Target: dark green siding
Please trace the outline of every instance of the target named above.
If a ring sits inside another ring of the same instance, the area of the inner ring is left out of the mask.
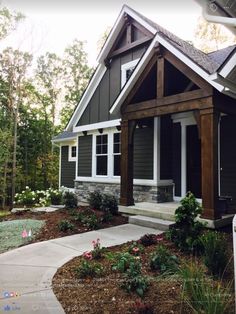
[[[78,176],[89,177],[93,176],[92,175],[92,135],[85,135],[87,136],[82,136],[78,138]]]
[[[148,45],[136,48],[135,48],[125,53],[120,56],[114,58],[109,69],[107,69],[99,85],[95,91],[86,109],[77,124],[79,126],[111,120],[119,118],[119,114],[117,115],[110,115],[109,110],[118,96],[120,92],[121,88],[121,66],[126,63],[136,59],[140,58],[146,50],[147,46]]]
[[[75,171],[76,163],[75,161],[68,161],[68,154],[69,146],[62,146],[61,149],[61,186],[64,186],[70,188],[74,188]]]
[[[173,126],[173,164],[172,162],[173,168],[173,179],[175,186],[175,196],[181,196],[181,124],[179,123],[174,123]]]
[[[224,116],[221,118],[220,137],[220,155],[221,165],[220,163],[221,171],[220,175],[221,177],[221,195],[232,196],[233,198],[233,204],[231,205],[236,205],[236,116]]]
[[[173,130],[172,129],[173,125],[172,120],[170,116],[164,116],[159,120],[161,121],[160,130],[160,179],[163,180],[168,179],[172,179],[173,177],[173,170],[171,166],[169,165],[172,165],[172,156],[173,152],[172,143]]]
[[[148,179],[152,180],[153,178],[153,127],[149,127],[151,128],[140,128],[142,129],[137,128],[135,131],[134,136],[134,178],[137,179]]]

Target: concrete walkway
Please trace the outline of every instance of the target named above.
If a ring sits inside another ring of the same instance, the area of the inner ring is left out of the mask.
[[[137,226],[129,224],[99,230],[37,243],[29,245],[4,253],[0,255],[0,313],[41,314],[46,314],[51,313],[58,314],[65,313],[51,289],[51,281],[58,268],[74,257],[80,255],[84,252],[92,249],[92,241],[100,238],[102,246],[107,247],[124,243],[131,240],[137,240],[143,235],[147,233],[155,233],[157,234],[163,232],[154,229]],[[18,293],[19,297],[6,298],[6,293]]]

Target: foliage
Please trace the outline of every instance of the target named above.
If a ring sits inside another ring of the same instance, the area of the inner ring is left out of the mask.
[[[91,192],[90,191],[89,196],[87,200],[89,204],[90,208],[97,210],[100,210],[102,206],[102,195],[100,191],[93,191],[95,192]]]
[[[114,262],[112,266],[112,270],[113,270],[124,273],[124,271],[125,273],[130,266],[132,262],[133,263],[135,261],[135,257],[128,252],[119,252],[114,255],[108,255],[108,258],[114,260]]]
[[[16,248],[24,244],[29,242],[40,230],[44,225],[44,221],[39,220],[27,219],[22,219],[18,220],[6,221],[0,222],[0,239],[1,237],[0,245],[0,253],[2,253],[10,249]],[[27,231],[27,233],[30,229],[32,233],[31,237],[26,238],[22,238],[22,232],[25,228]]]
[[[102,256],[103,251],[104,253],[104,249],[105,248],[101,247],[100,239],[98,237],[97,240],[93,240],[92,242],[93,246],[93,250],[91,251],[93,259],[100,259]]]
[[[73,192],[67,191],[66,191],[63,196],[63,202],[67,209],[68,208],[75,208],[77,207],[77,203],[78,201],[76,196]]]
[[[189,263],[191,264],[186,264],[180,268],[180,277],[183,282],[183,297],[185,301],[189,306],[191,310],[197,313],[217,314],[226,313],[231,313],[230,308],[233,300],[229,287],[223,287],[220,283],[216,283],[206,277],[201,267],[196,263]]]
[[[67,220],[62,220],[58,223],[58,227],[60,231],[65,232],[70,231],[68,230],[73,230],[74,228],[74,224],[73,224]]]
[[[126,290],[128,292],[135,292],[139,295],[137,296],[143,297],[149,286],[149,278],[140,274],[140,275],[135,276],[131,277],[127,275],[126,275],[123,283],[122,284],[122,288]]]
[[[142,253],[144,249],[142,245],[137,242],[134,242],[129,246],[128,251],[129,253],[138,256],[136,255],[140,255],[140,253]]]
[[[103,194],[102,199],[102,204],[101,208],[104,212],[108,212],[112,214],[113,215],[117,215],[118,213],[118,205],[117,198],[113,195],[107,194]]]
[[[175,216],[176,225],[171,229],[170,228],[169,234],[170,238],[175,244],[178,247],[182,250],[188,252],[192,251],[195,252],[200,248],[199,236],[201,233],[203,228],[203,224],[197,221],[196,220],[197,216],[202,213],[202,208],[192,193],[188,192],[185,197],[181,201],[181,206],[176,209]]]
[[[150,262],[150,266],[152,270],[158,271],[161,273],[174,273],[177,271],[178,267],[178,260],[176,256],[171,254],[170,252],[165,246],[161,245],[159,247],[158,245],[156,252],[151,255]]]
[[[63,195],[62,191],[53,189],[49,189],[50,196],[50,200],[52,205],[61,205],[62,203]]]
[[[215,276],[222,276],[222,275],[226,269],[228,262],[228,258],[229,256],[227,248],[227,243],[225,238],[223,234],[217,233],[219,232],[208,231],[207,233],[203,234],[200,238],[200,240],[203,246],[204,250],[204,262],[207,267],[214,277]]]
[[[103,267],[100,264],[86,260],[82,260],[81,264],[75,269],[76,274],[80,279],[85,278],[92,277],[90,278],[96,277],[101,275],[103,271]]]
[[[83,225],[87,227],[88,229],[95,230],[99,228],[100,227],[100,223],[99,220],[94,212],[91,211],[91,212],[83,217],[81,221]]]
[[[139,240],[139,243],[146,247],[146,246],[150,246],[157,243],[157,236],[154,234],[147,234],[143,235]]]

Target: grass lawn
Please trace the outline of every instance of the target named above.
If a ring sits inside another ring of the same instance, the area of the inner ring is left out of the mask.
[[[6,221],[0,222],[0,253],[2,253],[9,250],[26,244],[30,242],[34,239],[35,236],[44,225],[44,221],[31,219],[20,219],[22,220],[18,220]],[[25,228],[28,233],[30,229],[32,233],[31,237],[24,238],[22,237],[22,233]]]

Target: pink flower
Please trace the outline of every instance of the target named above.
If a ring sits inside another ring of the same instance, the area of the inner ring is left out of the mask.
[[[86,252],[83,253],[83,257],[86,259],[91,260],[93,257],[91,252],[86,251]]]
[[[163,235],[157,235],[156,240],[159,241],[163,241],[164,238]]]
[[[139,248],[137,247],[135,247],[132,249],[133,253],[137,254],[139,252]]]

